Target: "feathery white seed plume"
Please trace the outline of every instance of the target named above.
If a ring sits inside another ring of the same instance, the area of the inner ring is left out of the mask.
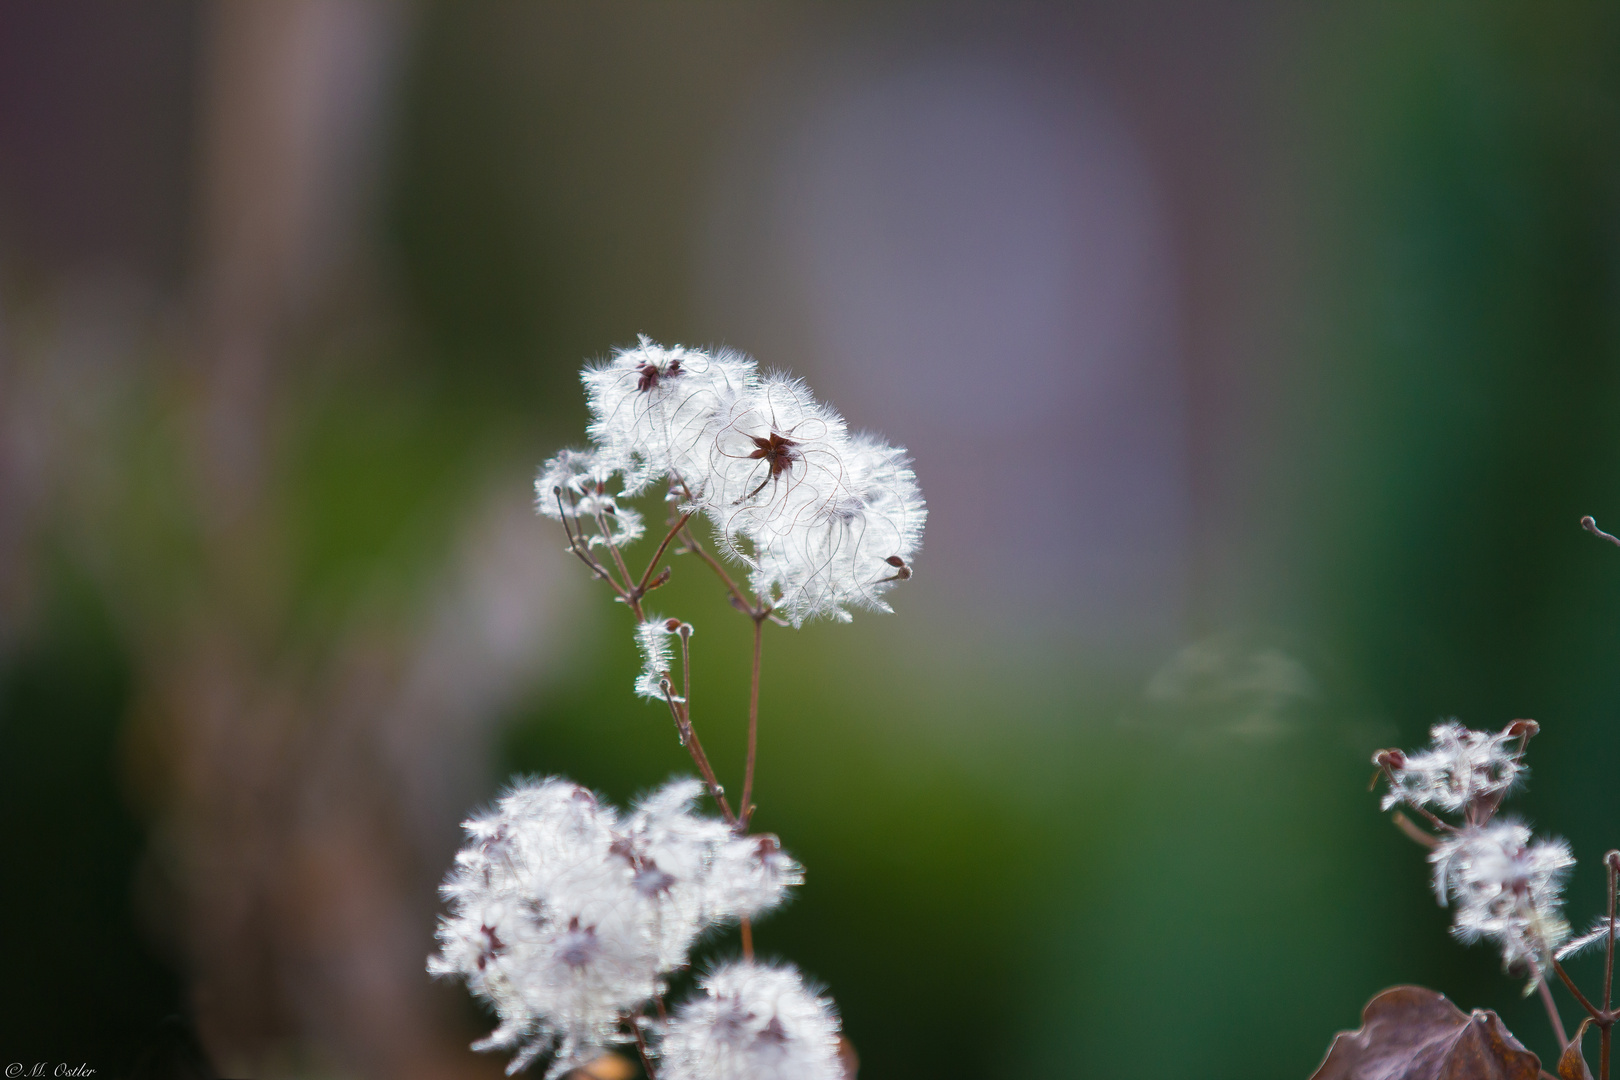
[[[780,374],[759,375],[754,361],[743,354],[661,346],[642,336],[638,345],[582,372],[592,416],[589,432],[596,445],[588,451],[565,451],[546,465],[536,486],[541,511],[555,518],[606,521],[616,545],[642,536],[641,519],[615,502],[618,495],[635,495],[657,480],[669,481],[671,498],[689,511],[703,511],[714,524],[723,552],[748,565],[753,589],[795,626],[822,615],[848,621],[850,609],[890,610],[882,595],[896,582],[910,578],[926,518],[926,508],[905,452],[867,434],[850,435],[840,414],[816,400],[802,381]],[[581,528],[591,545],[604,542],[595,530]]]
[[[610,461],[625,473],[625,493],[636,494],[653,482],[667,477],[693,497],[700,496],[707,483],[706,441],[717,412],[756,383],[756,365],[750,357],[725,350],[715,354],[679,346],[664,348],[642,335],[636,348],[617,351],[610,361],[581,372],[592,417],[588,432]]]
[[[733,399],[718,415],[708,450],[710,484],[704,506],[726,544],[743,535],[758,548],[800,529],[819,526],[835,502],[850,495],[846,490],[848,441],[843,417],[815,400],[806,385],[798,379],[775,373],[762,377],[756,390]]]
[[[606,544],[608,537],[619,547],[640,539],[644,531],[641,515],[632,508],[619,506],[613,488],[618,470],[607,454],[596,448],[588,450],[565,449],[544,464],[535,482],[536,508],[543,515],[568,523],[584,536],[587,547]],[[604,534],[598,530],[605,521],[608,532]],[[575,526],[582,519],[590,526]]]
[[[553,1055],[547,1077],[555,1077],[590,1060],[604,1047],[625,1041],[620,1022],[661,990],[666,973],[684,965],[696,936],[719,921],[760,913],[803,876],[796,864],[782,855],[770,868],[775,890],[759,890],[758,837],[740,838],[722,821],[693,814],[692,805],[703,789],[695,780],[678,780],[643,800],[626,820],[583,787],[555,778],[515,787],[489,812],[465,823],[469,838],[441,890],[451,909],[439,924],[440,952],[427,962],[430,973],[464,978],[470,990],[496,1007],[501,1024],[474,1048],[516,1052],[507,1070],[515,1073],[545,1053]]]
[[[926,519],[926,509],[904,449],[890,446],[870,435],[852,435],[843,447],[844,483],[815,519],[785,533],[768,533],[754,537],[754,568],[749,581],[758,594],[773,599],[776,608],[796,626],[810,618],[828,616],[848,622],[850,607],[890,612],[881,595],[896,582],[909,578]]]
[[[1610,932],[1609,919],[1605,916],[1599,916],[1594,921],[1589,930],[1581,936],[1568,941],[1555,952],[1557,960],[1562,961],[1579,954],[1596,945],[1606,944]],[[1620,923],[1617,923],[1617,939],[1620,939]]]
[[[683,625],[679,620],[650,615],[636,627],[636,639],[644,662],[635,682],[635,691],[639,696],[663,701],[665,695],[664,684],[671,674],[671,652],[667,638],[679,633]],[[672,699],[679,702],[684,698],[671,692]]]
[[[1496,820],[1484,825],[1466,825],[1442,839],[1429,857],[1435,868],[1434,887],[1442,903],[1449,897],[1455,905],[1453,935],[1466,942],[1490,938],[1502,951],[1504,968],[1526,965],[1536,979],[1542,976],[1548,960],[1569,937],[1569,928],[1561,914],[1563,881],[1575,861],[1566,842],[1556,839],[1532,842],[1530,828],[1516,821]]]
[[[831,1002],[808,987],[795,968],[740,961],[720,968],[700,981],[698,994],[681,1006],[669,1022],[660,1049],[664,1060],[658,1072],[662,1080],[843,1080],[845,1073],[839,1055],[839,1024]]]
[[[1519,781],[1526,768],[1508,747],[1520,737],[1508,728],[1496,733],[1470,730],[1452,721],[1435,725],[1431,730],[1432,748],[1406,756],[1402,765],[1391,769],[1393,783],[1381,802],[1384,810],[1403,802],[1415,806],[1433,806],[1445,812],[1460,812],[1478,799],[1508,791]]]

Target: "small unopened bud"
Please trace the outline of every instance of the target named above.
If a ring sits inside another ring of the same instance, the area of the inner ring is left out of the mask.
[[[679,631],[682,625],[681,621],[677,618],[670,618],[665,621],[664,626],[665,631],[669,633],[675,633]]]
[[[1406,763],[1406,756],[1400,749],[1382,749],[1375,752],[1372,758],[1373,763],[1381,768],[1394,770],[1403,768]]]
[[[1539,724],[1531,719],[1516,719],[1506,727],[1505,732],[1509,737],[1520,738],[1531,738],[1539,732]]]
[[[886,562],[893,567],[900,568],[906,566],[905,560],[897,555],[893,555],[886,558]]]
[[[1620,872],[1620,850],[1610,850],[1605,856],[1605,863],[1611,871]]]

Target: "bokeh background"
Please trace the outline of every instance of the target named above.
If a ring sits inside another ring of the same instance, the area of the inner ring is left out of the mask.
[[[759,944],[828,984],[869,1077],[1304,1077],[1377,989],[1417,981],[1502,1014],[1545,1057],[1547,1024],[1487,951],[1449,941],[1421,859],[1366,793],[1374,747],[1419,744],[1435,719],[1542,721],[1519,811],[1573,842],[1572,922],[1601,906],[1600,854],[1620,842],[1614,775],[1620,760],[1620,553],[1577,528],[1582,513],[1620,524],[1620,8],[1535,0],[1413,3],[391,3],[384,0],[43,0],[0,4],[0,1060],[87,1063],[101,1076],[496,1077],[502,1064],[465,1048],[489,1023],[460,989],[425,977],[437,896],[463,817],[515,772],[564,773],[621,800],[688,767],[664,714],[632,697],[629,624],[528,508],[535,465],[583,433],[577,367],[644,332],[666,342],[736,346],[805,376],[851,420],[910,447],[932,511],[924,552],[890,615],[768,637],[758,815],[810,869],[799,900],[758,928]],[[700,728],[724,776],[740,773],[747,624],[681,566],[660,605],[697,623]]]

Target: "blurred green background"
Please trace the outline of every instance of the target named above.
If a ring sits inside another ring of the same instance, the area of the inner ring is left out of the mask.
[[[1543,723],[1516,811],[1573,843],[1572,923],[1601,906],[1600,855],[1620,841],[1613,784],[1620,557],[1576,522],[1620,523],[1620,10],[1577,4],[392,4],[374,0],[122,4],[74,0],[0,7],[0,837],[7,976],[0,991],[0,1062],[86,1062],[106,1076],[495,1076],[501,1064],[464,1048],[490,1025],[459,988],[427,980],[436,895],[462,817],[516,773],[565,774],[622,801],[688,767],[664,715],[634,697],[630,620],[561,553],[561,532],[526,508],[533,468],[584,433],[578,366],[646,333],[666,342],[734,345],[803,375],[853,421],[910,447],[933,512],[917,577],[893,594],[897,614],[771,632],[766,643],[758,817],[809,869],[798,899],[757,929],[759,945],[827,984],[869,1077],[1305,1077],[1378,989],[1413,981],[1501,1015],[1545,1059],[1547,1021],[1485,949],[1451,942],[1420,851],[1391,827],[1366,789],[1375,747],[1420,745],[1434,720]],[[695,568],[681,564],[657,606],[695,623],[697,723],[722,775],[740,783],[748,627]]]

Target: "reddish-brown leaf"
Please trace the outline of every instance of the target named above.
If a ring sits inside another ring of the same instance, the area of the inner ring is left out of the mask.
[[[1361,1029],[1339,1033],[1312,1080],[1537,1080],[1541,1072],[1538,1059],[1514,1038],[1494,1013],[1484,1009],[1465,1014],[1439,993],[1415,985],[1391,988],[1373,998],[1364,1009]]]
[[[1557,1072],[1559,1080],[1592,1080],[1591,1074],[1584,1060],[1581,1050],[1582,1040],[1591,1021],[1589,1017],[1583,1019],[1573,1038],[1560,1057]]]

